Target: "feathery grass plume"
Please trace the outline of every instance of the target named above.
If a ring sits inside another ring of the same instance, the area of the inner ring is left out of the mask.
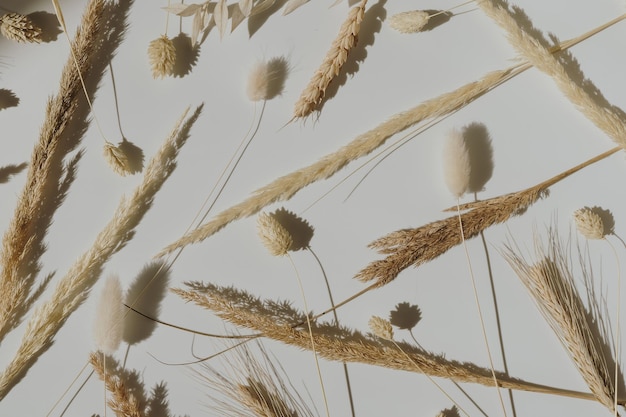
[[[124,322],[125,308],[123,304],[123,293],[120,281],[118,276],[114,275],[106,279],[97,305],[97,309],[94,324],[94,339],[96,348],[106,354],[112,354],[117,350],[121,342],[124,329]]]
[[[393,340],[393,329],[390,321],[377,316],[373,316],[368,320],[368,325],[370,329],[374,335],[381,338],[385,340]]]
[[[458,382],[472,382],[493,387],[491,369],[483,368],[472,363],[449,360],[442,355],[436,355],[407,344],[400,344],[402,351],[393,346],[385,345],[356,331],[338,327],[333,323],[323,323],[316,320],[313,335],[317,354],[329,360],[362,363],[453,379]],[[236,325],[261,332],[267,337],[283,343],[307,350],[311,350],[310,333],[301,326],[305,323],[305,314],[292,308],[288,302],[282,301],[262,300],[244,291],[231,287],[220,287],[209,283],[187,282],[187,290],[178,288],[171,290],[185,300],[212,311],[221,318]],[[596,400],[592,394],[555,388],[510,377],[498,372],[498,381],[501,387],[572,397],[590,400]]]
[[[593,240],[598,239],[604,239],[607,233],[603,220],[594,210],[588,207],[584,207],[573,212],[573,218],[577,229],[585,238]]]
[[[69,317],[83,302],[98,279],[106,262],[132,239],[135,229],[151,206],[157,193],[176,167],[176,160],[178,153],[188,138],[191,127],[200,115],[202,104],[185,120],[188,108],[183,114],[165,141],[144,171],[143,179],[129,199],[122,199],[111,220],[98,235],[91,248],[82,255],[78,259],[58,284],[50,299],[38,306],[26,326],[25,332],[17,352],[0,376],[0,400],[4,397],[21,379],[41,354],[52,345],[55,335]]]
[[[136,390],[131,390],[122,374],[118,372],[119,366],[112,367],[107,365],[105,370],[105,360],[102,355],[92,352],[89,357],[89,361],[100,378],[105,384],[107,390],[112,394],[112,398],[108,402],[108,404],[117,416],[130,417],[145,417],[142,401],[135,395]],[[107,356],[106,363],[116,363],[113,358]]]
[[[294,110],[293,119],[307,117],[314,111],[318,109],[324,98],[326,90],[333,79],[338,75],[341,68],[345,63],[349,52],[356,44],[361,22],[364,16],[366,4],[367,0],[361,0],[359,4],[351,9],[347,18],[342,25],[337,36],[333,42],[322,63],[313,76],[295,104]]]
[[[260,341],[257,345],[260,355],[256,355],[247,347],[242,345],[233,351],[233,359],[228,358],[224,360],[228,373],[224,375],[206,363],[201,363],[201,369],[196,371],[197,377],[201,383],[219,395],[209,394],[215,404],[211,406],[211,411],[223,416],[258,417],[313,417],[313,413],[299,394],[294,391],[290,382],[283,379],[288,377],[284,372],[280,373],[271,360]]]
[[[263,244],[273,256],[283,256],[287,254],[292,244],[292,239],[290,233],[277,221],[272,213],[260,213],[257,220],[258,233]]]
[[[462,132],[458,129],[453,129],[448,134],[445,141],[443,153],[444,165],[444,176],[446,184],[448,188],[455,198],[459,198],[468,190],[470,179],[471,170],[469,154]]]
[[[489,0],[476,2],[479,7],[502,28],[507,32],[509,42],[534,66],[541,71],[552,77],[561,91],[582,113],[617,144],[626,148],[626,115],[608,102],[589,78],[584,77],[573,57],[568,52],[564,51],[556,55],[553,54],[554,47],[542,36],[540,31],[533,28],[523,28],[519,22],[523,21],[527,23],[531,22],[520,7],[510,6],[505,0]],[[613,21],[625,19],[626,15],[622,15]],[[554,43],[558,43],[555,37],[551,38]]]
[[[408,128],[426,120],[441,117],[464,107],[491,90],[532,67],[530,63],[524,62],[505,69],[488,73],[478,80],[467,84],[457,89],[426,101],[408,110],[398,113],[376,127],[358,136],[349,143],[338,150],[323,157],[312,164],[285,175],[254,191],[252,196],[216,215],[213,219],[189,232],[162,250],[157,256],[161,257],[177,249],[203,240],[213,235],[233,221],[254,215],[268,205],[280,201],[288,200],[303,188],[319,180],[328,179],[352,161],[369,154],[384,144],[392,136]],[[625,17],[620,17],[575,38],[564,42],[550,49],[551,53],[561,52],[615,24]]]
[[[150,42],[148,49],[148,55],[152,71],[153,78],[163,78],[172,74],[176,60],[176,50],[172,41],[165,33],[158,38]]]
[[[39,260],[45,250],[44,237],[56,210],[62,202],[75,176],[76,166],[82,155],[80,151],[65,165],[63,159],[75,148],[82,136],[75,139],[73,143],[68,142],[69,131],[86,131],[87,115],[79,98],[83,93],[78,73],[100,76],[93,67],[98,50],[99,35],[103,27],[105,4],[103,0],[92,0],[88,4],[73,42],[73,49],[81,58],[79,72],[71,56],[63,67],[58,94],[48,100],[45,118],[31,156],[26,182],[18,199],[13,218],[3,237],[0,261],[2,268],[0,282],[0,341],[11,330],[18,325],[29,307],[45,287],[46,280],[42,281],[39,288],[33,288],[40,267]]]
[[[442,220],[435,221],[415,229],[404,229],[393,232],[372,242],[367,246],[387,255],[384,259],[374,261],[355,275],[355,278],[363,282],[375,280],[378,287],[383,286],[394,280],[402,271],[412,265],[416,267],[438,257],[453,247],[462,243],[459,227],[459,216],[455,215]],[[465,239],[473,238],[490,226],[504,222],[513,216],[522,214],[533,204],[541,198],[549,194],[549,187],[566,178],[576,172],[621,150],[620,146],[603,153],[530,188],[490,199],[465,204],[448,209],[466,211],[460,214]]]
[[[411,11],[407,11],[395,14],[390,17],[388,23],[394,29],[402,33],[414,33],[419,32],[426,26],[430,19],[430,14],[423,10],[413,10]]]
[[[529,262],[510,245],[505,246],[504,256],[528,290],[542,314],[553,330],[577,367],[581,375],[598,401],[614,412],[615,387],[609,365],[616,362],[602,346],[609,346],[608,340],[601,340],[602,332],[598,331],[597,324],[591,321],[592,313],[584,304],[575,286],[569,251],[563,247],[557,232],[553,229],[548,229],[547,248],[535,235],[535,249],[538,260],[533,263]]]
[[[20,42],[40,43],[41,41],[42,29],[33,23],[31,19],[27,16],[16,13],[8,13],[0,17],[0,33],[8,39]]]

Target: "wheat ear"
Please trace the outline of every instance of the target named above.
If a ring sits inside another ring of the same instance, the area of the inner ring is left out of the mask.
[[[336,77],[347,60],[348,55],[351,49],[356,45],[361,22],[363,19],[367,0],[362,0],[359,4],[351,9],[347,18],[342,25],[337,36],[334,40],[322,63],[313,76],[295,104],[293,119],[307,117],[320,106],[325,96],[325,92],[332,80]]]
[[[525,59],[538,69],[552,77],[564,95],[591,121],[617,144],[626,148],[626,121],[624,116],[618,112],[614,106],[610,105],[591,81],[580,73],[576,73],[579,69],[573,67],[576,63],[572,56],[563,51],[554,56],[547,40],[543,38],[538,30],[524,30],[518,22],[519,18],[529,21],[520,8],[516,7],[511,11],[508,2],[501,0],[486,0],[477,2],[478,6],[491,18],[507,32],[509,42],[522,54]],[[626,15],[621,15],[613,21],[618,21],[624,19]]]
[[[99,376],[104,382],[107,390],[111,393],[112,397],[108,402],[108,404],[118,417],[145,417],[141,405],[136,397],[132,393],[120,376],[111,374],[110,372],[106,372],[104,363],[103,354],[99,352],[92,352],[89,357],[89,361]],[[112,358],[109,358],[110,361],[115,362]]]
[[[459,245],[462,241],[459,231],[459,216],[455,215],[451,217],[424,225],[418,228],[398,230],[376,240],[368,245],[380,253],[389,255],[386,258],[372,262],[354,277],[365,282],[374,280],[377,286],[383,286],[394,280],[400,272],[412,265],[417,266],[436,258],[455,246]],[[468,211],[460,215],[465,237],[467,239],[477,236],[480,232],[493,225],[505,222],[511,217],[523,212],[548,192],[549,187],[578,171],[619,151],[622,147],[616,147],[541,183],[527,189],[487,200],[461,205],[459,209]]]
[[[535,249],[539,260],[535,263],[529,263],[510,246],[505,249],[504,256],[528,290],[539,309],[548,322],[576,365],[583,378],[598,401],[614,413],[615,409],[615,386],[608,363],[616,361],[606,357],[599,336],[601,332],[593,331],[589,318],[593,316],[586,308],[575,286],[568,255],[563,248],[555,231],[549,229],[548,248],[544,247],[536,236],[535,241]],[[603,343],[608,346],[607,340]]]
[[[426,374],[436,377],[450,378],[455,381],[476,383],[493,387],[493,380],[490,369],[480,367],[472,363],[447,360],[441,355],[436,355],[407,344],[401,344],[403,351],[398,350],[395,346],[384,345],[355,331],[340,330],[333,324],[318,324],[313,336],[317,353],[322,357],[332,361],[363,363],[394,369]],[[236,325],[262,332],[264,336],[301,349],[311,350],[310,335],[308,331],[292,327],[294,323],[303,322],[304,313],[295,312],[288,303],[262,300],[250,294],[231,287],[219,287],[209,283],[186,283],[188,290],[176,289],[171,290],[185,300],[212,311],[220,317]],[[529,382],[497,372],[499,387],[592,400],[597,399],[592,394],[556,388]],[[325,336],[325,332],[339,335],[335,337]],[[624,400],[620,398],[619,403],[623,404]]]
[[[408,110],[398,113],[376,127],[358,136],[348,144],[314,163],[277,179],[265,186],[253,192],[252,196],[220,213],[208,222],[187,233],[177,240],[163,249],[156,257],[161,257],[177,249],[203,240],[211,236],[233,221],[254,215],[268,205],[280,201],[288,200],[299,191],[310,184],[324,179],[328,179],[352,161],[369,154],[384,144],[392,136],[427,119],[441,117],[462,108],[501,84],[532,67],[530,63],[522,63],[505,69],[488,73],[479,80],[467,84],[457,89],[426,101]],[[615,19],[576,38],[564,42],[550,49],[550,53],[555,53],[575,45],[621,20]]]
[[[17,353],[0,376],[0,400],[4,397],[21,379],[42,353],[51,346],[55,335],[72,313],[79,307],[89,294],[90,290],[97,281],[106,262],[132,238],[136,227],[151,206],[157,192],[174,170],[176,166],[176,158],[180,149],[186,141],[191,127],[200,114],[202,106],[199,106],[183,124],[187,111],[182,116],[166,140],[145,169],[143,179],[129,199],[122,199],[111,220],[99,234],[91,248],[78,259],[58,284],[51,298],[37,308],[27,324],[26,329]]]
[[[82,87],[78,73],[88,74],[97,51],[98,32],[103,23],[103,14],[104,2],[100,0],[92,0],[87,6],[72,47],[81,58],[78,69],[71,56],[63,69],[58,94],[49,99],[46,108],[45,120],[41,129],[39,139],[34,148],[29,165],[26,183],[19,197],[15,212],[8,229],[4,234],[0,258],[1,270],[0,282],[0,340],[18,324],[39,291],[33,288],[39,268],[38,260],[45,249],[43,239],[51,220],[51,215],[44,210],[54,211],[63,200],[66,189],[73,178],[73,169],[81,153],[68,165],[63,167],[61,161],[69,150],[64,142],[68,133],[76,119],[84,119],[80,114],[80,102],[77,98],[82,95]],[[51,190],[55,191],[50,198]]]

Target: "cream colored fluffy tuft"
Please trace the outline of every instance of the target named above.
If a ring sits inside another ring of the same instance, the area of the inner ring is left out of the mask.
[[[106,280],[103,287],[97,307],[96,316],[94,324],[94,339],[97,349],[107,354],[112,354],[117,350],[122,340],[125,309],[123,302],[123,293],[120,281],[118,277],[113,275]]]
[[[427,12],[422,10],[413,10],[392,15],[389,20],[389,25],[394,29],[402,33],[414,33],[422,31],[429,21],[431,15]]]
[[[176,50],[173,41],[166,36],[168,35],[163,35],[149,43],[148,54],[152,71],[153,78],[164,78],[164,77],[172,74],[176,58]]]
[[[444,152],[443,156],[444,162],[444,176],[447,187],[456,198],[460,198],[467,190],[469,186],[470,172],[471,171],[469,153],[463,136],[461,130],[455,129],[448,134],[444,147]]]

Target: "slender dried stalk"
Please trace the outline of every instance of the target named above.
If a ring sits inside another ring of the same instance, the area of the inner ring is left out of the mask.
[[[511,247],[507,246],[504,256],[528,290],[542,314],[550,325],[576,365],[583,378],[598,401],[614,413],[615,386],[608,363],[615,364],[615,359],[605,357],[607,353],[602,345],[609,346],[608,340],[601,340],[602,332],[592,328],[598,325],[589,321],[593,314],[585,306],[575,286],[568,254],[561,245],[559,238],[554,230],[549,230],[547,250],[536,237],[535,247],[538,259],[536,263],[529,263]]]
[[[400,272],[412,265],[417,266],[432,260],[441,255],[453,247],[462,243],[462,238],[459,227],[459,216],[455,215],[448,218],[430,223],[415,229],[404,229],[393,232],[367,245],[383,254],[389,254],[386,258],[372,262],[354,277],[364,282],[375,280],[378,287],[383,286],[394,280]],[[466,239],[477,236],[480,232],[493,225],[505,222],[511,217],[523,212],[548,192],[549,187],[574,173],[619,151],[622,147],[615,147],[548,180],[527,189],[486,200],[459,206],[460,210],[471,210],[460,215],[464,234]]]
[[[118,375],[112,374],[107,365],[107,372],[105,372],[103,355],[99,352],[92,352],[89,357],[89,361],[99,376],[105,383],[107,390],[111,393],[112,397],[108,402],[108,404],[118,417],[144,417],[141,405],[135,396],[131,392],[122,378]],[[107,358],[107,361],[112,360],[112,358]]]
[[[557,54],[552,54],[552,49],[547,40],[541,36],[540,32],[531,26],[529,19],[519,7],[510,8],[507,2],[503,0],[487,0],[476,3],[482,10],[506,31],[510,42],[523,56],[530,63],[541,71],[551,76],[566,97],[591,121],[604,132],[617,144],[626,148],[626,116],[620,109],[610,105],[593,83],[580,72],[572,56],[564,51]],[[626,15],[623,15],[614,20],[624,19]]]
[[[21,344],[15,356],[0,376],[0,400],[4,397],[16,383],[17,384],[42,353],[51,346],[55,335],[72,313],[81,305],[100,276],[105,263],[133,237],[134,230],[151,206],[157,192],[174,170],[176,166],[175,161],[179,151],[186,141],[191,127],[200,114],[202,106],[199,106],[191,116],[183,123],[187,110],[181,117],[167,139],[145,169],[142,183],[138,185],[130,199],[122,199],[112,219],[98,235],[92,247],[78,259],[59,283],[50,299],[39,307],[28,322]]]
[[[488,73],[479,80],[465,85],[453,91],[427,101],[406,111],[398,113],[375,128],[358,136],[348,144],[333,153],[327,155],[315,163],[286,175],[257,190],[245,200],[223,211],[207,222],[182,237],[162,250],[157,256],[161,257],[177,249],[203,240],[211,236],[233,221],[254,215],[268,205],[280,201],[288,200],[304,187],[321,180],[328,179],[352,161],[369,154],[384,144],[392,136],[414,125],[431,118],[442,117],[463,107],[517,75],[532,67],[530,63],[522,63],[503,70]],[[565,50],[618,22],[619,18],[571,40],[566,41],[550,50],[554,53]]]
[[[361,22],[364,16],[367,0],[362,0],[359,4],[351,9],[347,18],[342,25],[337,36],[334,40],[322,63],[302,93],[295,105],[293,118],[303,118],[308,116],[320,106],[325,96],[325,92],[332,80],[336,77],[347,60],[348,55],[351,49],[356,45]]]
[[[28,170],[28,178],[18,201],[12,221],[4,236],[0,258],[2,272],[0,282],[0,340],[20,322],[27,309],[33,302],[28,298],[38,291],[33,287],[39,268],[38,260],[45,248],[43,240],[52,215],[44,210],[52,211],[64,199],[64,186],[73,179],[73,166],[79,157],[75,158],[74,163],[65,167],[61,166],[62,157],[70,150],[65,149],[68,133],[76,119],[86,119],[79,114],[83,92],[78,73],[88,74],[96,55],[99,32],[103,24],[104,0],[92,0],[87,7],[72,46],[81,58],[78,70],[71,56],[63,69],[58,94],[48,101],[45,118],[38,142],[34,148]]]
[[[244,417],[248,416],[263,417],[310,417],[314,415],[299,394],[291,389],[270,359],[262,344],[258,342],[261,359],[254,356],[252,351],[245,346],[241,346],[234,350],[234,358],[225,360],[227,374],[223,374],[205,363],[201,364],[202,369],[196,372],[201,383],[217,393],[221,393],[221,397],[210,395],[216,405],[210,408],[217,415]]]
[[[329,360],[344,362],[357,362],[451,379],[457,382],[471,382],[493,387],[491,369],[483,368],[471,363],[448,360],[442,356],[433,354],[409,345],[402,344],[402,351],[389,344],[383,344],[354,331],[338,330],[335,324],[318,324],[313,334],[316,350],[319,355]],[[214,312],[223,319],[236,325],[262,332],[264,336],[303,349],[311,349],[310,336],[308,331],[292,327],[304,317],[304,313],[294,311],[288,304],[261,300],[249,294],[230,287],[219,287],[211,284],[197,283],[186,283],[190,290],[176,289],[172,290],[184,299]],[[497,372],[499,387],[572,397],[590,400],[596,400],[592,394],[560,389],[532,383]],[[330,335],[340,333],[335,337]],[[620,399],[620,405],[625,402]]]

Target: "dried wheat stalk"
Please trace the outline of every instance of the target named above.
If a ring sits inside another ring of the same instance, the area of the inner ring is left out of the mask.
[[[367,0],[362,0],[359,4],[351,9],[347,18],[342,25],[337,36],[333,42],[322,63],[302,93],[295,105],[293,119],[307,117],[315,110],[319,108],[325,96],[325,92],[332,80],[336,77],[347,60],[348,55],[350,51],[357,43],[359,29],[364,16],[365,8]]]
[[[620,109],[610,105],[593,83],[580,72],[574,59],[567,52],[563,51],[558,54],[553,54],[553,50],[546,39],[541,36],[539,31],[533,28],[522,28],[522,21],[525,27],[530,23],[523,11],[517,7],[510,9],[508,3],[503,0],[487,0],[476,2],[478,6],[507,32],[509,42],[522,54],[525,59],[538,69],[552,77],[565,96],[591,121],[611,138],[617,144],[626,148],[626,116]],[[623,20],[626,16],[623,15],[614,20]]]
[[[397,349],[394,345],[382,344],[376,340],[364,336],[357,332],[343,330],[337,337],[331,335],[338,331],[335,324],[318,324],[313,333],[317,354],[329,360],[344,362],[356,362],[419,373],[425,373],[431,376],[449,378],[457,382],[471,382],[493,387],[492,370],[470,363],[447,360],[443,356],[437,355],[418,349],[411,345],[402,345],[403,351]],[[212,311],[223,319],[236,325],[262,332],[264,336],[306,350],[311,350],[310,335],[306,330],[292,327],[306,316],[292,309],[288,304],[261,300],[245,292],[229,287],[219,287],[212,284],[198,283],[186,283],[188,290],[173,289],[173,291],[185,300]],[[501,372],[497,372],[500,387],[593,400],[594,396],[590,394],[540,385],[510,377]]]
[[[358,136],[348,144],[314,163],[277,179],[256,191],[245,200],[221,212],[208,222],[191,231],[163,249],[157,256],[160,257],[187,245],[199,242],[211,236],[233,221],[254,215],[268,205],[280,201],[286,201],[306,186],[323,179],[328,179],[352,161],[369,154],[381,146],[392,136],[427,119],[442,117],[463,107],[510,79],[532,67],[530,63],[521,63],[502,70],[488,73],[479,80],[467,84],[455,90],[426,101],[408,110],[398,113],[376,127]],[[619,18],[583,34],[550,49],[552,53],[565,50],[618,22]]]
[[[378,287],[383,286],[394,280],[400,272],[412,265],[417,266],[434,259],[462,242],[462,238],[459,228],[459,219],[457,215],[430,223],[418,228],[397,230],[367,245],[383,254],[388,254],[386,258],[372,262],[354,277],[364,282],[375,280]],[[460,215],[466,240],[476,236],[481,232],[492,225],[505,222],[512,216],[521,213],[543,196],[547,194],[549,187],[574,173],[619,151],[622,147],[615,147],[546,181],[524,190],[490,199],[460,206],[460,210],[471,210]]]
[[[600,340],[601,335],[607,333],[592,329],[598,325],[589,321],[594,316],[585,306],[574,284],[574,278],[571,270],[570,257],[563,248],[555,231],[550,230],[547,250],[536,237],[535,247],[539,261],[530,264],[510,246],[505,249],[504,256],[528,290],[543,315],[554,331],[576,365],[583,378],[598,401],[614,412],[615,386],[608,363],[615,364],[615,360],[607,357],[602,345],[609,346],[608,340]]]
[[[108,404],[118,417],[144,417],[144,413],[137,399],[128,388],[123,380],[119,375],[111,374],[109,367],[107,365],[107,372],[105,372],[102,353],[98,352],[92,352],[89,357],[89,361],[99,376],[104,382],[108,391],[112,394],[112,398],[108,402]],[[112,358],[107,358],[107,362],[114,361]]]
[[[183,123],[187,112],[186,110],[166,140],[145,169],[142,183],[138,185],[130,199],[122,199],[112,219],[98,235],[92,247],[78,259],[58,284],[50,299],[37,308],[27,324],[24,336],[16,354],[0,377],[0,400],[4,397],[21,379],[42,353],[51,346],[55,335],[72,313],[80,306],[99,277],[105,263],[133,237],[134,230],[151,206],[157,192],[174,170],[176,166],[176,158],[180,149],[188,138],[190,129],[200,114],[202,106],[199,106],[191,116]]]
[[[10,226],[4,234],[0,262],[2,269],[0,282],[0,340],[19,323],[33,300],[28,298],[37,293],[33,287],[39,267],[38,260],[45,247],[43,240],[50,221],[51,214],[43,210],[54,210],[53,206],[63,200],[65,183],[72,178],[71,171],[80,156],[76,157],[72,163],[65,167],[60,166],[66,150],[63,142],[74,119],[79,118],[78,113],[81,103],[80,99],[83,93],[78,71],[84,74],[88,74],[97,52],[97,43],[100,29],[103,24],[104,0],[92,0],[87,7],[72,46],[81,58],[79,70],[70,56],[63,70],[58,94],[48,101],[44,123],[41,129],[39,140],[34,148],[28,170],[26,183],[20,196]]]

